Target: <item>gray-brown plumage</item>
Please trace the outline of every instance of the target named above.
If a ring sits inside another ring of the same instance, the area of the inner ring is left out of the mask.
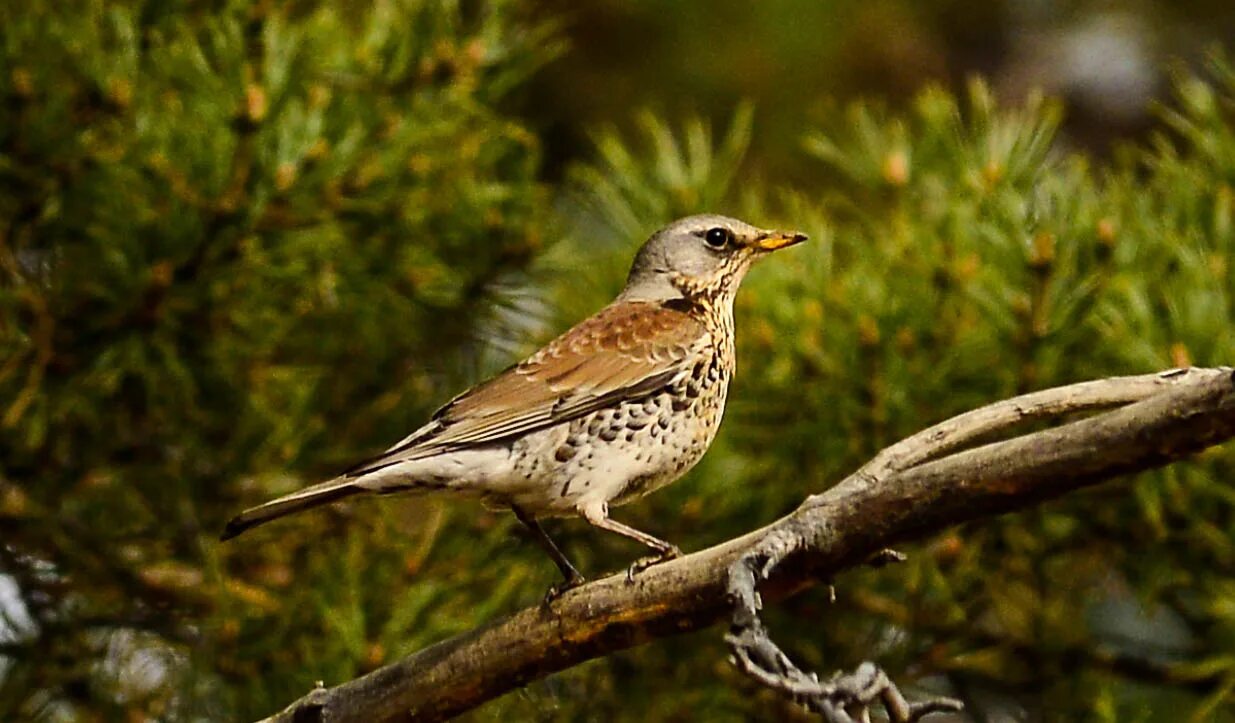
[[[608,510],[676,480],[701,459],[719,426],[734,365],[733,299],[750,264],[771,251],[806,240],[803,234],[761,230],[732,218],[702,214],[678,220],[653,235],[638,252],[623,292],[609,305],[557,338],[528,359],[450,401],[424,426],[382,454],[333,479],[245,511],[228,523],[223,539],[280,516],[359,493],[446,491],[479,497],[491,506],[509,508],[530,528],[572,586],[584,580],[536,522],[546,516],[579,515],[595,526],[632,538],[656,550],[656,556],[636,563],[632,570],[680,554],[674,545],[610,519]]]

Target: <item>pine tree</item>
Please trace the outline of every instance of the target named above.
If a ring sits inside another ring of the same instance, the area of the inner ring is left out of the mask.
[[[604,303],[619,285],[634,246],[661,222],[702,209],[805,230],[813,241],[754,270],[738,302],[739,369],[722,435],[695,473],[619,515],[694,550],[757,527],[853,470],[884,445],[949,415],[1023,391],[1095,377],[1235,359],[1235,74],[1218,58],[1205,78],[1181,76],[1155,139],[1099,164],[1059,140],[1060,107],[1042,98],[1002,108],[979,81],[960,95],[929,88],[902,114],[860,102],[804,133],[800,180],[789,185],[747,155],[757,116],[744,106],[718,135],[705,122],[636,115],[633,132],[599,131],[590,162],[574,166],[558,188],[539,182],[541,140],[505,108],[534,70],[559,49],[554,33],[513,0],[432,3],[384,0],[349,5],[218,2],[210,5],[79,2],[0,5],[0,571],[0,718],[244,719],[270,714],[322,680],[332,684],[537,600],[555,572],[513,521],[452,499],[363,500],[288,519],[220,546],[220,523],[241,507],[322,478],[405,434],[450,396]],[[978,716],[1001,704],[1056,719],[1229,720],[1235,508],[1228,488],[1235,450],[1221,447],[1198,460],[907,546],[908,563],[836,579],[838,601],[808,592],[767,612],[791,655],[825,671],[875,657],[898,680],[965,697]],[[652,644],[559,674],[476,711],[474,720],[719,720],[793,715],[794,708],[728,667],[714,631]],[[617,569],[630,561],[630,546],[565,520],[553,528],[587,572]]]
[[[497,106],[555,48],[550,29],[524,21],[514,2],[430,3],[394,0],[359,4],[220,2],[208,7],[144,2],[10,3],[0,9],[0,254],[4,277],[0,308],[6,352],[0,370],[0,457],[3,461],[4,570],[15,580],[28,613],[0,686],[0,708],[20,717],[144,714],[232,719],[265,713],[316,678],[336,678],[383,659],[380,640],[399,640],[418,620],[391,621],[391,590],[405,589],[434,529],[396,535],[394,513],[371,530],[324,517],[228,548],[214,543],[221,520],[240,507],[320,476],[403,435],[479,365],[489,344],[521,335],[518,287],[540,244],[539,140]]]
[[[713,155],[704,125],[692,121],[679,131],[647,117],[634,137],[611,132],[598,138],[595,163],[576,169],[568,194],[576,231],[554,259],[577,258],[600,237],[615,246],[680,213],[679,200],[708,199],[716,210],[807,231],[813,241],[754,270],[739,299],[739,371],[720,438],[690,478],[647,499],[638,518],[669,524],[685,549],[699,549],[758,527],[855,469],[881,448],[938,420],[1020,392],[1115,374],[1132,374],[1190,364],[1221,366],[1235,357],[1231,214],[1235,79],[1224,60],[1214,59],[1209,78],[1184,77],[1149,147],[1124,147],[1108,167],[1060,147],[1058,104],[1036,97],[1013,109],[998,107],[986,85],[974,80],[963,98],[929,88],[901,115],[861,102],[804,136],[803,153],[819,165],[816,187],[785,186],[736,173],[751,128],[743,110]],[[844,575],[834,605],[821,590],[795,598],[768,613],[791,653],[815,670],[841,669],[873,656],[898,679],[966,698],[977,717],[1010,704],[1049,718],[1119,720],[1227,719],[1230,621],[1223,611],[1229,592],[1232,509],[1227,488],[1235,453],[1222,447],[1199,460],[993,521],[972,523],[908,549],[908,564]],[[644,648],[562,676],[588,692],[589,714],[604,718],[758,718],[782,702],[725,667],[700,663],[724,659],[717,636],[707,633]],[[604,280],[585,270],[563,275],[558,304],[579,314],[621,283],[616,262]],[[507,700],[515,716],[535,709]]]

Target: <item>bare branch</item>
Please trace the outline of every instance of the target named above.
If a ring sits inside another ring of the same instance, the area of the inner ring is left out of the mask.
[[[327,721],[442,720],[550,673],[657,638],[704,628],[731,614],[730,642],[738,666],[762,682],[810,703],[825,716],[830,706],[844,715],[830,720],[859,720],[877,702],[897,721],[915,720],[931,711],[952,709],[955,701],[941,700],[909,705],[890,681],[871,663],[822,684],[796,668],[768,637],[757,616],[761,597],[777,600],[870,559],[892,559],[879,552],[898,541],[921,537],[954,524],[1019,508],[1124,474],[1158,467],[1235,436],[1235,381],[1229,368],[1177,370],[1160,374],[1099,380],[1023,395],[953,418],[888,448],[837,486],[807,499],[799,509],[769,526],[714,547],[648,569],[629,584],[622,573],[570,590],[549,607],[531,607],[437,644],[350,682],[314,691],[269,720]],[[1024,422],[1106,410],[1060,426],[969,448],[1010,432]]]

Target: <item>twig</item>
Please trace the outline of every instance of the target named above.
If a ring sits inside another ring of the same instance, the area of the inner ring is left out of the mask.
[[[1101,456],[1117,465],[1122,455],[1135,453],[1122,445],[1117,449],[1097,450],[1092,443],[1143,424],[1144,429],[1193,412],[1191,405],[1183,406],[1167,390],[1177,391],[1190,382],[1225,380],[1231,384],[1230,370],[1173,370],[1155,375],[1100,380],[1018,396],[947,420],[887,448],[857,472],[827,492],[810,498],[796,513],[776,524],[766,537],[731,566],[729,573],[729,595],[734,607],[731,630],[726,639],[740,668],[758,681],[804,703],[823,714],[826,720],[847,723],[868,719],[871,704],[881,702],[894,723],[906,723],[930,712],[960,709],[959,701],[943,698],[926,701],[918,707],[904,707],[898,688],[872,663],[863,663],[854,673],[820,684],[816,675],[800,672],[771,640],[757,615],[761,604],[756,588],[759,581],[770,578],[781,561],[796,550],[825,545],[826,517],[813,512],[865,490],[887,486],[898,475],[913,479],[914,472],[925,471],[927,479],[952,478],[962,486],[999,493],[985,485],[1004,485],[1017,494],[1022,490],[1019,480],[1049,484],[1042,474],[1071,458],[1080,465],[1101,468]],[[1008,432],[1023,423],[1049,417],[1107,408],[1121,404],[1128,405],[1114,412],[964,452],[957,451],[981,439]],[[1173,440],[1160,451],[1164,454],[1188,440]],[[1198,386],[1197,397],[1209,394]],[[1172,430],[1163,429],[1163,442]],[[1141,451],[1152,456],[1152,446]]]

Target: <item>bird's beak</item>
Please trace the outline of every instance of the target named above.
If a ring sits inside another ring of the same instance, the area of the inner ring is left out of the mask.
[[[792,246],[807,240],[808,238],[805,234],[798,232],[767,231],[755,238],[751,244],[754,249],[762,251],[772,251]]]

